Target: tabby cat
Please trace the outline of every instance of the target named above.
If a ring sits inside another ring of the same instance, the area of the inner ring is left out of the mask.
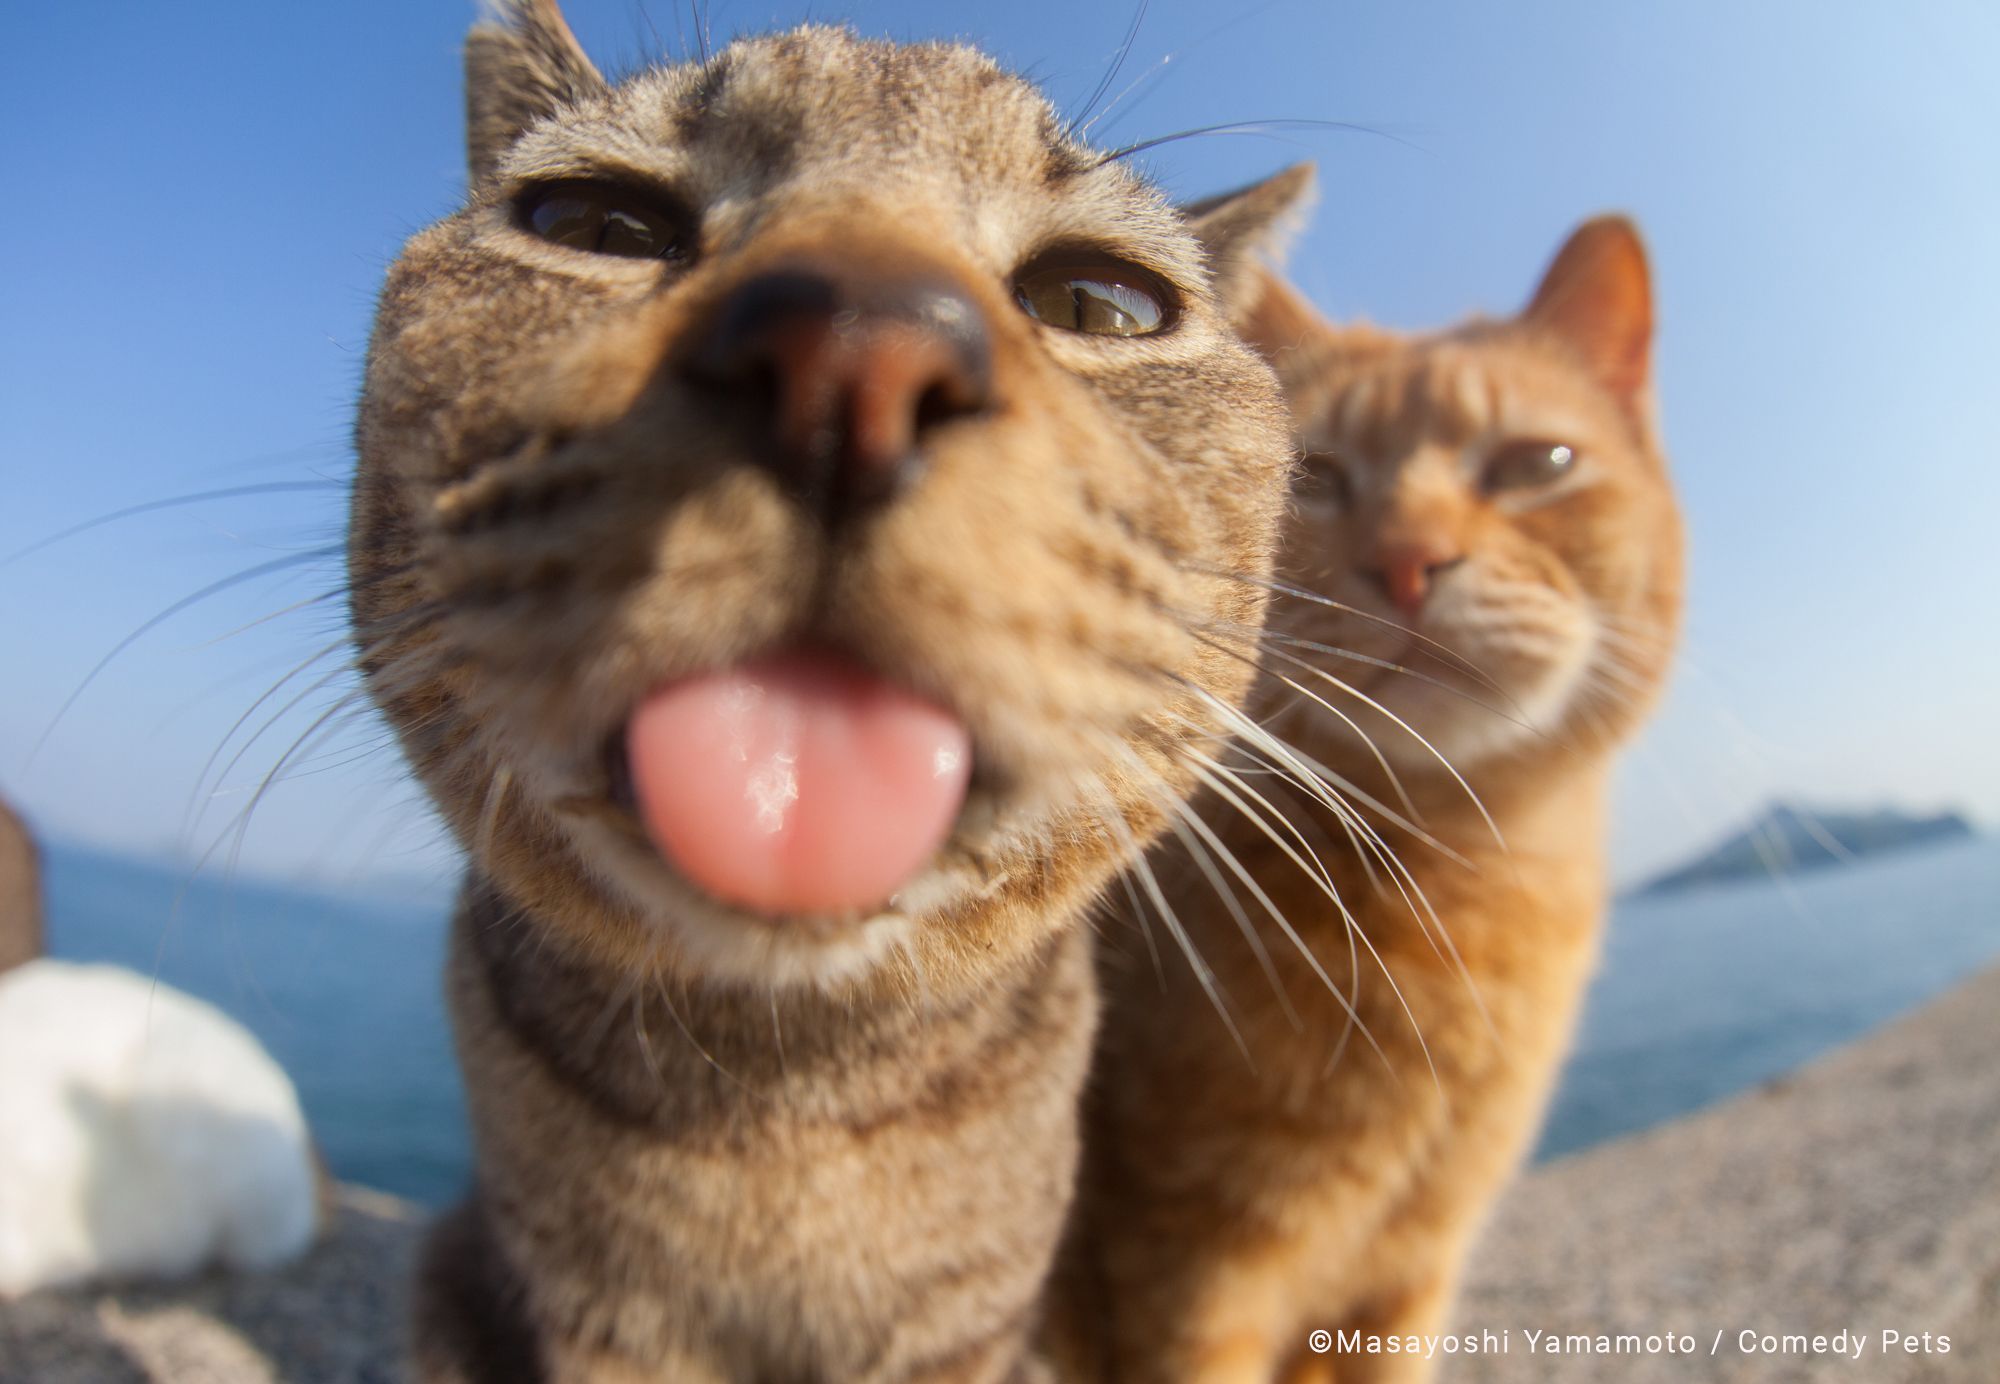
[[[1187,220],[1118,158],[1085,147],[1031,87],[960,45],[899,46],[812,26],[608,83],[579,48],[551,0],[512,0],[468,40],[470,194],[463,209],[411,239],[384,286],[360,410],[350,544],[351,609],[363,668],[413,767],[469,855],[446,980],[475,1132],[476,1187],[431,1237],[420,1276],[414,1349],[423,1380],[964,1381],[1036,1377],[1023,1349],[1071,1190],[1095,996],[1080,915],[1193,783],[1187,753],[1249,689],[1249,670],[1199,637],[1204,623],[1257,624],[1293,455],[1275,379],[1233,331],[1223,302],[1255,287],[1249,255],[1308,188],[1297,169]]]
[[[1090,1106],[1068,1329],[1117,1381],[1419,1380],[1431,1372],[1420,1357],[1369,1353],[1367,1339],[1435,1332],[1445,1317],[1469,1240],[1535,1130],[1592,964],[1605,900],[1603,829],[1611,752],[1637,725],[1665,675],[1681,594],[1681,530],[1648,394],[1652,303],[1644,251],[1630,223],[1609,217],[1578,228],[1519,317],[1417,337],[1331,327],[1275,279],[1253,315],[1252,337],[1274,362],[1292,400],[1306,462],[1283,552],[1290,571],[1265,636],[1239,630],[1233,644],[1264,652],[1259,714],[1274,734],[1249,736],[1234,763],[1214,758],[1199,808],[1217,832],[1157,861],[1205,974],[1108,952],[1106,1016]],[[1346,805],[1282,785],[1310,760],[1347,784]],[[1360,1333],[1361,1351],[1320,1355],[1307,1348],[1311,1331]]]

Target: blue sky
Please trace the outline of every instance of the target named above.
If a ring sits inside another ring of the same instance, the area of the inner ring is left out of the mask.
[[[1608,207],[1636,214],[1652,243],[1661,305],[1659,394],[1693,541],[1689,655],[1668,706],[1623,773],[1614,841],[1626,876],[1719,832],[1775,791],[1838,803],[1958,804],[2000,821],[1995,436],[2000,12],[1968,3],[1834,11],[1818,5],[1371,4],[1292,0],[1238,7],[1155,0],[1119,82],[1140,82],[1097,130],[1119,143],[1213,121],[1276,118],[1358,121],[1382,133],[1207,138],[1163,147],[1146,165],[1180,194],[1211,192],[1307,156],[1321,162],[1324,199],[1293,260],[1300,283],[1330,312],[1410,328],[1516,307],[1571,224]],[[35,5],[12,17],[0,67],[0,130],[13,204],[0,220],[0,556],[123,506],[220,487],[323,479],[325,486],[171,510],[103,527],[0,567],[0,784],[48,831],[142,850],[237,848],[225,829],[287,744],[311,728],[341,686],[297,682],[249,723],[307,693],[200,801],[203,764],[260,692],[339,634],[335,601],[276,612],[331,590],[336,569],[310,552],[339,540],[347,426],[377,282],[401,241],[461,193],[459,39],[473,8],[456,0],[351,0],[334,6],[215,0],[199,6]],[[239,850],[244,868],[339,877],[417,870],[436,857],[430,826],[371,722],[348,726],[259,805]],[[1072,109],[1092,90],[1132,16],[1128,5],[819,0],[811,14],[893,37],[965,36],[1032,74]],[[676,42],[671,0],[571,0],[574,25],[606,65],[632,64],[657,31]],[[235,572],[301,557],[179,615],[126,650],[49,731],[58,709],[99,659],[163,608]],[[807,7],[715,3],[715,37],[798,22]]]

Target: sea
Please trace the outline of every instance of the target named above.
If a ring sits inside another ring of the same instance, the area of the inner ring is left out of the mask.
[[[1615,903],[1600,972],[1536,1156],[1547,1159],[1656,1124],[1782,1074],[1872,1029],[2000,958],[2000,839],[1977,837],[1778,878],[1758,879]],[[209,874],[58,843],[44,857],[51,953],[63,959],[118,963],[213,1002],[256,1034],[293,1078],[326,1162],[335,1176],[439,1207],[456,1197],[468,1179],[468,1132],[439,989],[448,894],[352,895]]]

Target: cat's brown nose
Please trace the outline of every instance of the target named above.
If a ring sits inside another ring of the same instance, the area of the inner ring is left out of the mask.
[[[1453,545],[1422,541],[1384,545],[1376,554],[1374,563],[1362,568],[1363,574],[1375,581],[1399,611],[1413,620],[1419,616],[1437,577],[1465,561],[1465,554]]]
[[[716,306],[687,361],[686,372],[695,382],[748,407],[756,454],[799,498],[835,522],[890,499],[914,478],[920,468],[926,432],[942,423],[984,411],[991,405],[991,345],[984,313],[944,273],[805,265],[766,271],[737,286]]]

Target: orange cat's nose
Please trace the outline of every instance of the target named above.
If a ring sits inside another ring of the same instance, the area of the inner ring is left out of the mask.
[[[1419,616],[1437,577],[1466,560],[1463,552],[1439,543],[1415,542],[1386,545],[1377,552],[1375,564],[1361,568],[1362,574],[1376,581],[1396,608],[1412,620]]]
[[[766,271],[737,286],[718,303],[687,362],[686,373],[700,385],[749,405],[756,455],[799,497],[833,522],[892,498],[917,472],[925,432],[940,423],[984,411],[991,404],[991,346],[984,314],[968,295],[940,273],[905,273],[813,264]]]

